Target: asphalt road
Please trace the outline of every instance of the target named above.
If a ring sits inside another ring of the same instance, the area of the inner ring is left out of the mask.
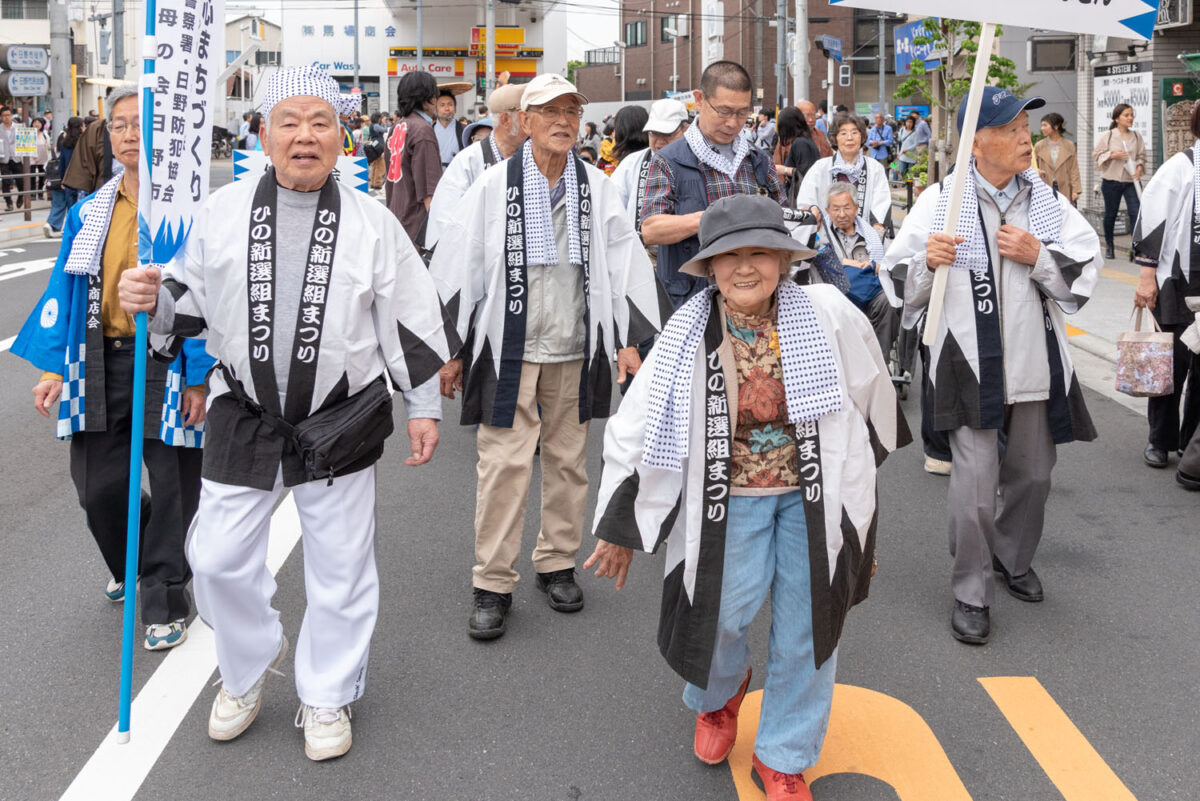
[[[813,790],[821,801],[1100,801],[1196,799],[1200,740],[1194,720],[1200,645],[1195,558],[1200,530],[1200,498],[1176,488],[1170,473],[1141,465],[1146,423],[1137,414],[1090,390],[1086,393],[1101,440],[1060,448],[1044,541],[1035,564],[1047,588],[1044,604],[1024,604],[998,591],[992,642],[981,648],[960,645],[949,636],[950,591],[945,528],[945,480],[923,473],[918,444],[889,458],[880,479],[879,569],[868,599],[848,619],[839,655],[839,699],[822,763],[852,771],[817,779]],[[528,554],[536,537],[539,469],[535,469],[519,585],[507,636],[489,644],[467,638],[474,501],[473,430],[456,425],[457,403],[447,403],[441,445],[431,465],[406,469],[402,439],[393,440],[378,469],[377,548],[383,590],[366,695],[354,708],[355,748],[341,761],[309,763],[292,720],[297,704],[290,677],[270,683],[262,714],[245,736],[229,745],[209,741],[204,727],[214,689],[204,685],[135,796],[140,799],[430,799],[559,801],[760,798],[728,766],[706,767],[691,756],[693,716],[678,699],[682,684],[658,657],[655,642],[662,560],[638,555],[625,591],[584,575],[587,607],[577,615],[555,614],[535,589]],[[0,800],[58,799],[101,744],[115,720],[121,612],[100,594],[108,575],[84,526],[68,475],[66,447],[31,407],[32,366],[0,352],[0,454],[4,455],[0,499],[0,675],[5,676],[0,734]],[[38,242],[19,253],[0,252],[0,342],[15,334],[45,285],[47,270],[5,279],[9,267],[53,255],[54,245]],[[279,572],[276,600],[287,634],[295,641],[304,607],[301,549],[295,548]],[[765,611],[750,634],[760,690],[768,629]],[[137,649],[135,694],[166,659]],[[594,425],[589,468],[598,478],[601,425]],[[127,798],[98,783],[80,798]],[[134,741],[147,726],[152,712],[134,720]],[[1033,681],[980,682],[993,677],[1032,677]],[[904,406],[915,429],[917,405],[910,399]]]

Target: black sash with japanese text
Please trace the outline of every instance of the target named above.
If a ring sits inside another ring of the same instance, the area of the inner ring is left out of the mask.
[[[336,181],[328,178],[321,190],[309,245],[288,377],[287,410],[280,409],[273,348],[275,316],[276,240],[278,187],[273,169],[269,169],[258,182],[251,213],[247,261],[248,322],[251,374],[257,400],[270,413],[296,424],[310,414],[319,351],[340,219],[340,196]]]
[[[519,391],[526,336],[527,288],[525,241],[525,208],[522,158],[515,156],[508,160],[507,172],[504,249],[505,291],[505,313],[499,370],[491,420],[484,422],[497,427],[512,427]],[[566,167],[576,169],[578,189],[577,207],[585,305],[584,326],[585,334],[584,365],[581,375],[579,409],[590,408],[591,396],[587,379],[587,356],[591,353],[590,264],[591,200],[590,186],[582,162],[573,158]]]
[[[639,166],[636,196],[635,217],[635,225],[638,236],[641,237],[642,224],[642,210],[651,162],[654,154],[648,150],[646,154]]]

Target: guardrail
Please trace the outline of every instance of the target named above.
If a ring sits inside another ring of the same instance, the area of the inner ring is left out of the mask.
[[[20,173],[5,173],[0,176],[0,184],[3,188],[4,209],[0,210],[0,215],[22,214],[26,222],[32,221],[32,213],[37,203],[36,208],[49,207],[50,202],[47,198],[49,178],[45,172],[28,170]],[[16,184],[18,188],[14,191],[8,190],[11,184]],[[39,189],[38,183],[43,184]],[[8,207],[11,202],[13,207]]]

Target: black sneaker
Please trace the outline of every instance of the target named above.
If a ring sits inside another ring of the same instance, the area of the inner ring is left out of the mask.
[[[498,638],[505,633],[505,616],[512,604],[512,593],[502,594],[474,587],[474,607],[468,625],[469,636],[478,640],[489,640]]]
[[[575,580],[573,567],[561,570],[544,573],[537,573],[536,582],[538,589],[546,593],[550,607],[556,611],[567,613],[579,611],[584,605],[584,601],[582,591]]]

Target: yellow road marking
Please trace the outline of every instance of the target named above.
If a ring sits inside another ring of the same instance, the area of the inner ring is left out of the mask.
[[[804,774],[810,786],[819,777],[841,773],[853,773],[871,776],[891,786],[901,801],[973,801],[933,732],[917,712],[899,700],[873,690],[837,683],[834,692],[830,725],[818,764]],[[739,801],[765,801],[751,777],[752,753],[760,715],[762,690],[745,696],[738,718],[738,738],[728,761]]]
[[[1139,278],[1130,274],[1110,268],[1106,267],[1101,269],[1101,276],[1105,278],[1109,278],[1131,285],[1136,286],[1139,282]]]
[[[978,679],[992,699],[1066,801],[1136,801],[1136,799],[1035,677],[995,677]]]
[[[1068,337],[1072,337],[1087,333],[1087,332],[1082,329],[1076,327],[1066,323],[1066,332]]]

